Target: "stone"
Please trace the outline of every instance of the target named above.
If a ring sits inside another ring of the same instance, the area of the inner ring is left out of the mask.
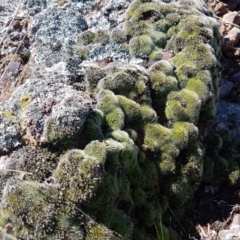
[[[221,2],[220,2],[215,6],[214,10],[213,10],[216,15],[221,16],[228,12],[227,6],[228,5]]]
[[[232,48],[237,44],[240,39],[240,29],[236,27],[233,27],[228,33],[227,35],[223,37],[223,41],[222,48],[225,52],[226,51]]]
[[[224,98],[224,97],[228,96],[234,86],[234,84],[232,82],[228,81],[223,78],[221,78],[219,84],[220,94],[220,98]]]
[[[240,72],[238,72],[236,73],[232,76],[232,78],[234,81],[239,81],[240,79]]]
[[[238,12],[236,11],[232,12],[230,12],[224,15],[223,17],[223,21],[226,21],[226,23],[233,23],[237,25],[239,25],[240,23],[240,16]]]

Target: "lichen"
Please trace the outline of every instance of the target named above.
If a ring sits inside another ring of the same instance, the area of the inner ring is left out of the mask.
[[[20,102],[21,108],[24,109],[28,107],[31,101],[31,96],[29,95],[22,95],[19,100]]]

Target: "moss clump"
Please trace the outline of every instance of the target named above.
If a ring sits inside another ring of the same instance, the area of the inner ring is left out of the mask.
[[[92,119],[88,119],[85,123],[83,132],[82,134],[86,137],[87,141],[88,142],[94,140],[103,140],[104,137],[101,129]]]
[[[185,89],[182,90],[178,92],[172,92],[168,95],[167,100],[166,107],[165,111],[166,117],[174,122],[181,121],[186,121],[190,122],[195,123],[198,121],[201,107],[201,101],[196,93],[192,91]]]
[[[152,51],[154,47],[154,44],[152,40],[149,36],[145,35],[143,35],[141,36],[132,38],[129,43],[129,52],[131,56],[134,56],[142,58],[147,57]]]
[[[103,30],[98,30],[100,31],[97,31],[95,35],[94,41],[96,44],[96,42],[101,44],[103,45],[107,44],[107,43],[109,40],[109,35],[107,31]]]
[[[148,123],[147,125],[146,123],[144,130],[145,130],[145,134],[144,145],[148,148],[155,152],[156,152],[160,151],[164,144],[165,146],[170,140],[170,132],[172,131],[164,127],[159,124],[155,123]]]
[[[177,68],[184,64],[203,70],[207,69],[210,70],[217,66],[217,62],[215,57],[213,53],[213,50],[209,45],[205,44],[198,44],[198,45],[194,47],[190,45],[190,46],[185,47],[184,50],[177,54],[172,60],[173,66],[174,64]]]
[[[51,234],[56,223],[56,212],[53,204],[48,204],[44,196],[39,189],[39,184],[36,182],[26,181],[24,182],[18,182],[14,189],[8,193],[5,197],[5,201],[6,205],[1,209],[0,218],[7,219],[12,225],[13,233],[15,233],[17,238],[22,238],[26,239],[31,235],[37,238],[45,238],[47,234]],[[3,213],[6,208],[10,210],[7,215]],[[24,213],[22,212],[24,208]],[[41,209],[41,211],[38,210]]]
[[[81,61],[82,61],[86,60],[87,56],[91,49],[89,46],[78,46],[73,48],[75,54],[76,53],[79,57]]]
[[[89,233],[87,233],[86,240],[101,240],[114,239],[113,235],[104,225],[98,224],[99,225],[92,226],[89,231]]]
[[[76,137],[76,132],[74,127],[70,126],[65,126],[61,124],[54,119],[49,119],[46,123],[44,128],[45,136],[47,140],[50,144],[56,145],[57,143],[61,145],[62,147],[67,148],[73,144],[74,137]]]
[[[157,122],[157,114],[151,106],[144,104],[142,105],[141,106],[141,119],[139,119],[143,121],[143,123],[152,123]]]
[[[78,35],[77,42],[80,45],[88,45],[92,43],[94,43],[94,42],[96,35],[96,34],[90,31],[85,31]]]
[[[147,85],[149,81],[149,78],[147,72],[143,71],[143,69],[137,66],[131,65],[126,65],[124,64],[116,67],[114,63],[113,65],[108,68],[105,68],[106,76],[99,81],[97,87],[98,91],[105,89],[111,90],[114,94],[118,95],[122,95],[126,97],[139,103],[146,102],[150,101],[149,94],[149,89]]]
[[[165,60],[161,60],[152,65],[150,69],[149,69],[151,84],[152,90],[154,94],[153,103],[156,109],[157,108],[161,107],[162,109],[165,104],[168,93],[178,90],[178,83],[177,79],[173,76],[173,68],[171,64],[167,61]]]
[[[103,125],[109,130],[115,130],[123,128],[124,124],[124,114],[119,104],[117,97],[111,91],[107,90],[104,90],[100,91],[97,97],[98,99],[98,106],[100,110],[104,113],[104,121]]]
[[[86,79],[88,86],[89,90],[93,90],[97,85],[100,80],[106,76],[106,73],[100,68],[93,66],[89,66],[91,67],[87,68],[86,73]]]
[[[19,100],[20,101],[21,109],[24,109],[28,107],[31,101],[31,96],[29,95],[22,95]]]
[[[141,114],[140,105],[138,104],[134,101],[130,100],[127,98],[123,96],[117,96],[118,98],[119,103],[125,115],[125,122],[128,123],[138,124],[141,119]]]
[[[7,162],[6,161],[7,168],[12,169],[17,171],[19,170],[28,173],[24,178],[24,179],[33,181],[37,181],[42,182],[50,176],[52,172],[56,167],[58,158],[56,154],[52,153],[48,150],[44,148],[42,148],[36,147],[36,148],[29,146],[25,146],[21,148],[16,150],[17,151],[12,152]],[[18,159],[18,161],[15,160]]]
[[[114,29],[111,33],[111,34],[110,38],[114,41],[119,44],[124,44],[122,43],[126,42],[127,37],[127,33],[123,30],[119,29]]]

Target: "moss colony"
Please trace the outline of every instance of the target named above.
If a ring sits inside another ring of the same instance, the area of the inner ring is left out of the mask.
[[[1,239],[57,239],[86,240],[103,239],[157,239],[155,225],[162,219],[164,226],[165,239],[174,239],[174,232],[166,226],[171,218],[174,222],[170,209],[180,218],[184,211],[186,203],[190,201],[201,180],[212,182],[229,181],[232,185],[239,179],[239,169],[230,156],[221,152],[224,140],[224,134],[217,134],[205,137],[200,131],[215,114],[214,104],[218,94],[220,43],[220,36],[217,23],[199,1],[183,1],[168,3],[151,0],[134,0],[129,6],[126,12],[126,19],[121,29],[115,27],[110,34],[103,31],[94,32],[86,31],[80,34],[77,41],[80,58],[85,59],[92,46],[97,43],[106,44],[113,41],[133,57],[141,58],[152,63],[149,68],[116,62],[107,64],[103,68],[96,65],[89,66],[84,76],[87,84],[86,92],[90,93],[95,102],[81,133],[73,134],[73,128],[58,127],[53,120],[49,125],[49,132],[46,127],[47,144],[42,147],[26,147],[17,149],[5,160],[7,168],[24,171],[26,173],[7,172],[1,175],[2,201],[0,215]],[[27,109],[31,98],[27,95],[20,98],[22,110]],[[74,150],[69,142],[76,142]],[[13,162],[17,155],[19,160],[18,164]],[[64,136],[74,136],[70,140]]]

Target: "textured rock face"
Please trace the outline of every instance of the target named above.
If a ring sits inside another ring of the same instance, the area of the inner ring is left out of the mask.
[[[1,189],[0,226],[3,239],[156,239],[155,226],[161,218],[166,225],[170,218],[169,206],[180,217],[202,178],[211,181],[215,176],[211,175],[214,169],[214,160],[205,157],[209,151],[217,161],[227,161],[205,147],[205,141],[211,141],[211,137],[202,135],[202,129],[213,116],[218,92],[220,40],[217,23],[211,16],[202,0],[161,1],[157,0],[87,1],[40,1],[26,0],[21,14],[30,18],[27,30],[32,61],[31,75],[11,88],[8,98],[3,99],[0,106],[0,145]],[[238,178],[239,169],[229,160],[229,170],[222,178],[229,178],[233,184]],[[174,234],[164,226],[165,239],[172,239]],[[222,137],[215,136],[218,148],[221,149]],[[211,168],[211,174],[206,170],[204,160]],[[227,168],[222,162],[223,171]],[[5,44],[9,41],[6,37]]]

